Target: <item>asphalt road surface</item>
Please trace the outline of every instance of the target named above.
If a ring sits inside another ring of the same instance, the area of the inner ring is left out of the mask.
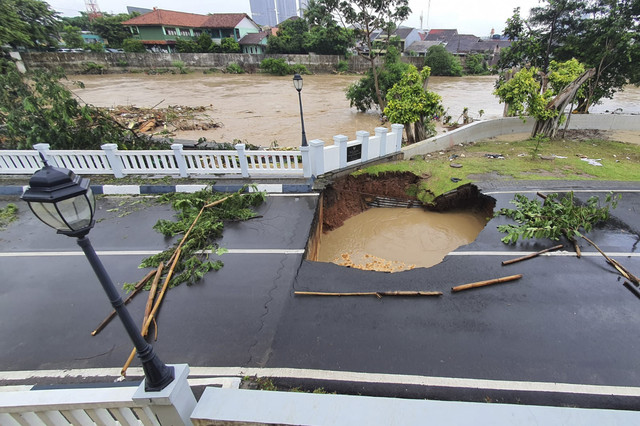
[[[640,300],[622,286],[623,280],[591,247],[581,243],[585,255],[580,259],[563,251],[506,267],[501,261],[557,244],[550,241],[530,241],[510,246],[502,244],[496,226],[508,220],[493,218],[473,243],[460,248],[433,267],[391,274],[356,270],[302,259],[318,199],[315,195],[271,195],[258,212],[262,217],[244,222],[227,224],[220,245],[231,250],[222,256],[225,266],[193,286],[182,285],[169,291],[158,316],[158,340],[153,344],[162,361],[200,367],[295,369],[308,372],[315,383],[347,392],[447,399],[460,399],[637,409],[640,400],[639,341]],[[121,325],[115,320],[95,338],[89,334],[110,310],[108,300],[74,239],[58,235],[34,218],[23,203],[19,220],[0,233],[0,339],[0,371],[121,367],[132,347]],[[121,206],[124,197],[106,197],[99,200],[98,223],[89,236],[116,285],[139,280],[148,271],[137,269],[142,259],[172,243],[151,229],[156,220],[173,216],[170,207],[142,197],[143,202]],[[483,191],[496,199],[496,208],[507,207],[515,192],[526,191],[533,197],[536,189],[579,189],[576,195],[582,202],[592,195],[604,196],[607,189],[622,190],[623,197],[610,222],[589,234],[595,243],[634,273],[640,274],[636,247],[640,238],[640,190],[629,184],[534,184],[484,184]],[[311,297],[293,295],[294,290],[349,292],[354,291],[414,290],[443,291],[439,298]],[[454,294],[449,290],[456,285],[521,273],[522,280]],[[135,320],[141,323],[146,297],[140,295],[128,306]]]

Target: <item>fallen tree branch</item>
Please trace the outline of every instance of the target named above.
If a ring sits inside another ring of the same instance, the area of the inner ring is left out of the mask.
[[[624,281],[623,285],[632,293],[637,297],[640,299],[640,290],[636,287],[627,281]]]
[[[517,258],[504,261],[502,263],[503,266],[515,263],[533,258],[538,256],[547,252],[554,251],[560,249],[564,247],[562,244],[560,244],[553,247],[542,250],[528,255]]]
[[[457,292],[480,287],[501,283],[510,282],[522,278],[523,274],[517,274],[519,275],[514,275],[500,278],[483,281],[476,282],[462,285],[458,286],[452,288],[452,292]]]
[[[294,294],[297,295],[320,296],[335,296],[339,297],[346,296],[375,296],[378,298],[382,298],[382,296],[397,296],[404,297],[427,296],[441,296],[443,292],[433,291],[429,292],[425,291],[390,291],[368,292],[335,293],[333,292],[317,292],[299,291],[295,291]]]
[[[602,251],[595,243],[585,236],[583,234],[582,238],[595,248],[607,261],[611,265],[626,278],[631,281],[636,285],[640,285],[640,280],[619,263],[615,260],[611,258]]]
[[[151,277],[154,273],[154,271],[151,271],[137,283],[132,291],[124,301],[123,300],[124,305],[128,304],[139,291],[143,288],[145,284]],[[116,311],[112,310],[110,314],[97,326],[95,330],[91,332],[91,335],[94,336],[104,329],[108,324],[116,315]]]

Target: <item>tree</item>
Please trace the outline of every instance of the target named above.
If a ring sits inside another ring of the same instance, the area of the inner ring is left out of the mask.
[[[221,40],[220,48],[223,53],[240,53],[243,51],[242,50],[239,44],[234,38],[230,37]]]
[[[276,36],[269,36],[267,42],[267,53],[294,54],[307,53],[305,46],[305,38],[309,30],[307,22],[302,19],[288,19],[280,24],[277,31]]]
[[[336,0],[322,0],[317,2],[324,6],[329,14],[338,14],[345,25],[353,25],[357,30],[356,36],[360,43],[357,54],[370,62],[370,69],[373,80],[377,104],[383,111],[385,106],[384,94],[381,92],[378,70],[374,64],[379,51],[373,49],[371,40],[374,30],[383,30],[389,34],[396,28],[397,24],[405,20],[412,10],[408,7],[408,0],[357,0],[348,2]]]
[[[367,70],[364,77],[351,85],[347,89],[346,96],[350,101],[350,107],[356,107],[360,112],[365,112],[376,105],[383,111],[385,109],[379,104],[378,93],[385,97],[387,93],[396,83],[400,81],[409,68],[409,64],[401,62],[398,50],[394,46],[389,46],[383,66],[374,68],[378,78],[378,86],[376,87],[373,70]]]
[[[312,27],[310,31],[306,34],[304,50],[318,54],[327,55],[346,55],[354,45],[355,37],[353,30],[342,28],[334,22],[330,22],[322,26],[318,26]]]
[[[513,42],[511,47],[502,52],[499,66],[504,69],[529,64],[537,67],[546,73],[552,60],[560,62],[575,58],[589,68],[595,68],[595,77],[589,81],[583,97],[579,97],[577,111],[588,112],[589,107],[604,97],[611,97],[627,83],[640,83],[640,75],[637,64],[640,59],[640,48],[638,41],[640,22],[640,3],[636,0],[544,0],[545,5],[531,9],[530,17],[526,20],[520,16],[519,8],[514,10],[514,15],[508,20],[505,32]]]
[[[0,138],[2,149],[31,149],[35,143],[49,143],[53,149],[98,149],[103,143],[115,143],[124,148],[133,148],[146,149],[151,146],[150,140],[141,136],[121,126],[101,110],[89,105],[81,105],[71,92],[58,81],[66,77],[61,70],[36,70],[26,75],[19,73],[14,63],[7,60],[0,60],[5,71],[0,74]]]
[[[192,38],[184,38],[180,37],[176,39],[175,49],[180,53],[200,53],[199,46]]]
[[[411,65],[400,81],[393,86],[386,95],[387,103],[384,113],[391,122],[403,124],[407,135],[408,144],[428,138],[427,128],[429,123],[436,113],[442,110],[441,99],[439,95],[426,89],[430,72],[430,68],[424,67],[420,73],[415,66]]]
[[[136,14],[131,15],[123,13],[115,15],[105,14],[91,21],[90,26],[91,31],[100,36],[112,47],[116,48],[120,48],[124,40],[131,37],[131,34],[121,23],[138,15]]]
[[[122,47],[125,52],[130,53],[144,53],[147,51],[142,41],[140,40],[129,38],[131,39],[125,39],[123,42]]]
[[[77,27],[69,25],[65,25],[63,28],[62,37],[65,43],[65,46],[69,48],[83,48],[85,44],[84,40],[82,37],[81,29]]]
[[[214,45],[213,47],[214,43],[210,34],[206,32],[204,32],[199,36],[197,37],[196,42],[198,46],[199,52],[205,53],[207,52],[211,52],[215,49]]]
[[[474,54],[470,54],[466,56],[465,63],[465,68],[468,74],[476,75],[480,74],[484,74],[488,71],[486,62],[483,55],[479,53]]]
[[[60,22],[57,13],[51,9],[47,3],[37,0],[0,0],[0,45],[9,45],[14,48],[21,47],[37,48],[56,47],[57,43],[56,37],[60,28]]]
[[[440,45],[436,45],[429,47],[424,62],[425,66],[430,67],[434,76],[462,76],[462,67],[459,59],[449,52],[448,52],[444,46]]]
[[[526,68],[519,71],[509,80],[499,82],[495,93],[501,101],[507,103],[507,116],[520,116],[523,120],[528,116],[534,117],[536,121],[532,133],[533,138],[539,133],[550,138],[554,138],[563,118],[562,114],[566,107],[578,94],[582,84],[594,74],[593,70],[585,71],[584,65],[574,59],[562,63],[551,61],[549,68],[550,72],[546,74],[536,67]]]

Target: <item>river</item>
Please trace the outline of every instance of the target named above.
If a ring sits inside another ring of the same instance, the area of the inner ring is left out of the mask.
[[[196,140],[204,136],[208,141],[231,142],[237,139],[259,146],[268,146],[274,142],[283,147],[300,146],[301,132],[298,97],[290,76],[280,77],[261,74],[204,74],[197,72],[184,75],[113,74],[77,76],[85,85],[84,89],[75,88],[74,92],[85,102],[101,107],[124,105],[143,107],[177,105],[210,107],[209,114],[223,127],[206,131],[180,131],[175,138]],[[361,77],[357,75],[319,75],[305,75],[302,96],[307,140],[320,139],[331,145],[333,136],[343,134],[354,140],[356,130],[366,130],[373,134],[374,128],[380,125],[379,114],[375,112],[361,113],[350,107],[344,93],[346,88]],[[464,77],[431,77],[428,88],[441,96],[444,107],[455,120],[466,106],[472,118],[479,118],[482,109],[484,119],[502,117],[503,106],[492,93],[496,76],[468,76]],[[624,113],[640,114],[640,88],[631,87],[595,108],[591,112],[606,112],[621,108]]]

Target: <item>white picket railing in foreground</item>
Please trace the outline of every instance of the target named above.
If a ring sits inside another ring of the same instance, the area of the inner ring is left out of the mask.
[[[225,176],[295,178],[317,176],[398,152],[401,148],[403,125],[392,124],[392,132],[382,126],[375,129],[375,136],[370,137],[368,132],[360,131],[356,132],[356,140],[348,141],[347,135],[334,136],[334,145],[325,147],[322,140],[312,140],[308,146],[295,151],[246,150],[244,144],[235,145],[236,150],[184,150],[182,144],[172,144],[170,150],[118,150],[116,143],[102,145],[102,150],[50,150],[48,144],[34,144],[34,150],[0,150],[0,174],[32,174],[43,166],[40,156],[44,156],[50,165],[69,169],[78,174],[111,174],[118,178],[128,175],[161,175],[185,177],[189,176],[214,175]]]
[[[121,425],[160,425],[150,407],[136,402],[132,399],[138,387],[128,387],[42,390],[15,392],[3,392],[0,396],[0,424],[4,426],[19,425],[92,425],[96,424],[113,425],[117,421]]]

